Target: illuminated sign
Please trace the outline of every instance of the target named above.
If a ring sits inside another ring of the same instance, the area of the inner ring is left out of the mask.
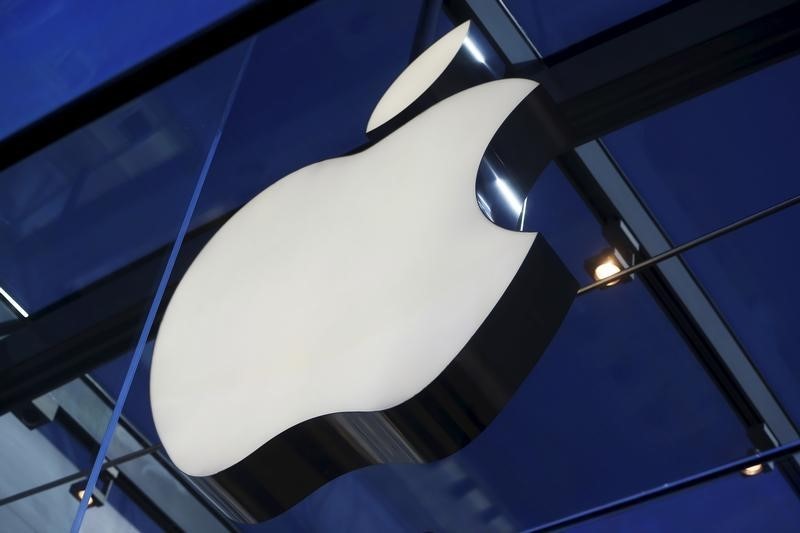
[[[535,139],[548,138],[547,99],[534,81],[519,79],[488,80],[453,92],[441,84],[464,54],[484,66],[488,64],[467,23],[453,30],[416,59],[397,79],[377,105],[367,128],[382,138],[359,153],[312,164],[279,180],[242,207],[217,233],[195,259],[175,291],[158,331],[151,372],[151,394],[154,419],[165,450],[180,469],[193,476],[211,476],[222,492],[254,491],[240,518],[256,521],[277,515],[332,478],[362,466],[388,462],[423,462],[441,458],[465,446],[491,422],[538,360],[574,298],[576,283],[539,234],[503,228],[492,222],[492,205],[476,189],[476,180],[495,191],[520,221],[524,216],[526,179],[532,182],[556,148]],[[403,117],[438,85],[445,98]],[[508,138],[527,140],[532,134],[537,143],[522,150]],[[526,137],[519,129],[535,131]]]

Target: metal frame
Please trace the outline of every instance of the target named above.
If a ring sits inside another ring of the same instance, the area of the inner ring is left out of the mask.
[[[777,439],[777,444],[784,444],[800,438],[796,428],[776,399],[733,332],[680,257],[672,257],[640,273],[649,289],[694,349],[699,358],[748,427],[754,427],[764,422]],[[601,197],[589,198],[589,202],[605,220],[624,220],[640,244],[642,256],[653,257],[673,248],[665,234],[631,186],[600,141],[593,141],[579,147],[559,163],[568,176],[579,183],[589,181],[599,187]],[[791,476],[797,480],[795,471]]]
[[[800,5],[785,1],[765,2],[752,6],[742,2],[721,2],[710,0],[689,5],[662,18],[643,17],[647,23],[621,35],[611,32],[612,37],[596,49],[576,44],[577,53],[553,60],[554,67],[538,66],[523,56],[524,68],[555,91],[569,122],[579,131],[578,138],[591,137],[652,113],[767,66],[800,50]],[[775,397],[729,326],[681,259],[675,256],[640,273],[648,288],[691,345],[710,375],[748,427],[753,429],[751,437],[762,445],[774,436],[774,445],[784,445],[800,438],[797,428]],[[601,141],[591,140],[556,160],[603,225],[624,221],[636,241],[627,245],[645,258],[667,253],[673,245],[628,181]],[[631,64],[644,59],[633,54],[632,62],[615,52],[622,46],[630,50],[647,50],[648,43],[667,27],[678,28],[691,16],[703,12],[707,18],[710,8],[725,14],[694,32],[683,31],[683,42],[699,43],[652,63]],[[617,94],[623,108],[629,103],[625,98],[640,89],[647,73],[653,74],[650,79],[652,95],[668,94],[672,100],[669,104],[661,98],[652,98],[649,106],[629,109],[619,115],[611,126],[607,118],[589,126],[574,119],[579,110],[593,108],[592,101],[601,107],[608,94]],[[457,19],[465,14],[480,21],[487,30],[517,25],[500,0],[458,0],[449,3]],[[600,86],[577,96],[571,96],[570,76],[580,72],[580,65],[590,60],[601,79],[610,70],[635,72],[610,81],[579,80],[583,87]],[[781,469],[796,489],[800,488],[800,457],[799,453]],[[685,59],[686,78],[676,96],[670,78],[662,74],[677,69],[678,59]],[[777,30],[769,53],[751,55],[753,48],[763,49],[764,34],[754,30],[754,26],[763,29],[776,24]],[[506,57],[519,56],[521,47],[532,42],[518,29],[518,37]],[[704,60],[714,65],[715,77],[702,73]],[[733,225],[735,229],[761,218],[758,214]],[[529,54],[546,64],[533,46],[529,44]],[[654,24],[659,30],[648,34]]]
[[[702,0],[695,2],[671,2],[664,7],[669,13],[653,20],[648,13],[628,23],[632,27],[625,32],[610,31],[544,60],[548,67],[548,80],[544,82],[562,105],[562,110],[573,127],[580,144],[597,138],[606,133],[732,81],[796,54],[800,45],[800,5],[793,0]]]
[[[612,85],[624,97],[635,92],[642,82],[637,78],[626,78],[630,72],[657,72],[663,65],[661,55],[670,54],[670,61],[677,61],[675,54],[681,43],[700,43],[680,50],[680,57],[685,58],[685,49],[707,58],[712,51],[729,60],[731,54],[743,53],[738,59],[739,65],[722,76],[728,82],[800,50],[800,40],[789,39],[794,48],[779,47],[780,55],[746,57],[749,52],[741,50],[741,41],[752,36],[753,24],[765,24],[778,16],[792,15],[793,31],[786,32],[792,37],[800,35],[800,4],[783,0],[759,2],[756,7],[744,2],[698,1],[677,9],[671,5],[669,14],[659,18],[643,16],[644,23],[637,26],[630,21],[624,26],[635,26],[629,32],[620,34],[616,29],[609,30],[607,38],[594,48],[580,43],[552,60],[543,59],[499,0],[453,0],[447,4],[457,20],[465,16],[475,19],[488,31],[503,31],[506,36],[518,34],[517,42],[497,46],[510,46],[507,58],[518,57],[526,70],[536,72],[535,77],[555,93],[554,98],[562,103],[562,112],[569,112],[574,99],[593,100],[593,87],[607,88]],[[558,164],[590,206],[603,225],[623,219],[641,246],[640,254],[650,257],[671,250],[674,246],[628,182],[601,142],[591,140],[558,159]],[[675,298],[689,306],[686,310],[705,333],[726,364],[750,394],[765,412],[783,412],[776,402],[766,402],[763,382],[719,315],[684,265],[676,258],[655,268],[665,279]],[[773,420],[777,436],[783,443],[799,436],[785,415],[765,417]],[[713,89],[720,84],[717,79],[693,78],[696,83],[680,100]],[[664,31],[676,31],[683,28],[679,43],[671,42],[653,49],[649,47]],[[712,21],[710,25],[686,31],[685,22],[700,13]],[[580,79],[581,66],[590,61],[594,66],[588,71],[597,73],[598,79]],[[653,81],[652,93],[669,92],[659,81],[671,83],[660,76]],[[619,116],[611,129],[622,127],[632,118],[627,112]],[[623,48],[637,51],[632,58],[616,52]],[[658,112],[662,107],[660,103],[646,109],[646,115]],[[692,60],[683,65],[688,69],[697,70],[701,67]],[[721,48],[716,39],[724,39],[730,48]],[[528,56],[520,56],[520,49],[528,45]],[[569,121],[572,126],[587,133],[574,121]],[[620,77],[608,81],[609,72]],[[648,57],[642,50],[655,54],[656,58]],[[516,32],[507,31],[510,26],[518,27]],[[775,39],[781,41],[785,35],[779,34]],[[724,15],[715,18],[710,13]]]

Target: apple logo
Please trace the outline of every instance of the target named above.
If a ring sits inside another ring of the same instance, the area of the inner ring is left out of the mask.
[[[206,477],[220,500],[241,521],[260,521],[280,514],[329,480],[360,467],[387,462],[428,462],[450,455],[473,440],[501,410],[541,356],[573,300],[578,285],[540,235],[501,227],[493,222],[492,205],[481,206],[481,183],[494,188],[521,221],[527,189],[546,163],[566,142],[550,130],[555,120],[537,83],[523,79],[490,80],[453,71],[465,54],[475,56],[474,29],[467,22],[451,31],[410,64],[381,98],[367,126],[378,140],[362,152],[309,165],[277,181],[240,209],[203,248],[178,285],[161,322],[154,349],[150,383],[152,413],[165,450],[177,467],[191,476]]]

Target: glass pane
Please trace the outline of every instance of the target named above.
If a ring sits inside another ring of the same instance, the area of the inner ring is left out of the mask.
[[[800,290],[796,281],[797,266],[800,262],[800,251],[797,246],[788,244],[787,237],[795,234],[800,225],[800,207],[793,207],[688,252],[685,256],[686,261],[730,325],[784,408],[788,411],[795,424],[800,424],[800,359],[797,355],[797,347],[800,343],[800,332],[797,327],[797,303],[800,299]]]
[[[124,507],[118,507],[134,497],[139,504],[134,506],[131,518],[154,521],[162,530],[209,531],[225,531],[226,520],[192,485],[171,463],[161,451],[121,464],[116,468],[127,483],[114,489],[125,497],[119,500],[112,500],[111,504],[127,517],[128,513]],[[111,459],[117,459],[159,442],[149,407],[149,370],[152,353],[152,341],[146,346],[138,372],[128,396],[122,419],[116,429],[107,455]],[[92,370],[91,379],[101,395],[105,395],[105,391],[114,391],[115,398],[123,379],[132,354],[128,353]],[[92,512],[86,512],[84,527],[91,531],[93,521]]]
[[[0,498],[6,498],[21,492],[73,473],[88,466],[92,459],[91,451],[86,449],[66,430],[61,422],[47,419],[47,414],[55,418],[55,408],[42,407],[44,412],[34,411],[35,407],[31,405],[23,411],[21,407],[17,409],[17,414],[8,413],[0,417],[0,465],[4,474],[0,477]],[[18,522],[26,524],[26,530],[36,527],[44,528],[47,522],[61,528],[72,517],[77,509],[77,500],[70,495],[66,487],[62,487],[58,494],[45,494],[20,500],[0,507],[0,524],[8,525]],[[48,507],[50,511],[38,517],[43,521],[35,520],[39,507]],[[44,425],[36,426],[36,419],[40,419]]]
[[[89,468],[96,450],[89,432],[102,428],[108,418],[86,397],[80,397],[81,382],[77,381],[61,387],[34,402],[41,410],[37,415],[30,406],[0,417],[0,463],[3,473],[0,477],[0,500]],[[12,532],[66,531],[78,508],[78,492],[85,484],[85,477],[78,477],[59,484],[49,489],[0,506],[0,530]],[[111,504],[93,508],[93,531],[159,531],[123,492],[109,493]],[[52,414],[52,420],[40,418]],[[40,425],[35,425],[38,417]]]
[[[37,313],[57,301],[68,297],[136,260],[153,253],[162,254],[161,247],[174,237],[210,144],[233,79],[245,50],[240,46],[137,99],[3,172],[0,199],[4,222],[0,230],[4,245],[14,251],[0,256],[0,278],[2,286],[29,314]]]
[[[239,46],[167,83],[41,151],[2,173],[0,198],[4,220],[0,232],[7,251],[0,261],[0,285],[30,316],[17,318],[0,337],[0,411],[9,411],[0,430],[0,468],[4,473],[2,498],[90,467],[108,422],[119,388],[104,389],[92,380],[78,375],[104,361],[133,349],[164,266],[169,243],[175,237],[247,47]],[[75,517],[79,479],[11,504],[8,509],[21,510],[33,531],[66,529]],[[108,505],[96,508],[97,530],[112,531],[150,527],[147,517],[141,518],[142,493],[124,489],[130,480],[122,476]],[[146,440],[133,433],[128,441],[111,443],[110,458],[141,448]],[[30,514],[41,501],[49,501],[50,511]]]
[[[116,477],[112,485],[107,489],[106,504],[101,508],[90,507],[84,517],[81,531],[112,531],[101,526],[105,517],[97,511],[107,508],[111,509],[131,525],[129,530],[146,533],[168,531],[199,531],[213,533],[222,533],[229,531],[196,497],[188,488],[177,481],[157,456],[145,456],[119,465],[115,473]],[[115,436],[115,447],[123,448],[125,439],[119,437],[125,432],[123,423],[122,429]],[[119,531],[129,531],[121,527]]]
[[[793,58],[659,113],[606,136],[604,140],[621,167],[674,242],[680,243],[800,193],[800,187],[793,170],[796,166],[796,148],[800,143],[800,107],[796,103],[796,96],[800,91],[800,58]]]
[[[31,497],[0,507],[0,523],[5,531],[17,533],[38,533],[44,531],[66,531],[71,520],[78,508],[78,501],[71,496],[64,487],[58,487]],[[128,522],[117,513],[113,517],[104,512],[104,517],[100,519],[105,526],[114,526]]]
[[[135,2],[114,3],[83,0],[66,2],[47,0],[38,2],[11,1],[0,4],[0,70],[5,74],[0,95],[0,140],[12,133],[164,49],[246,4],[248,0],[194,0],[188,10],[183,2],[147,0]]]
[[[777,533],[788,533],[796,531],[800,518],[800,507],[797,503],[797,494],[780,471],[787,461],[778,461],[772,465],[771,470],[751,477],[736,473],[641,504],[610,515],[605,516],[568,528],[570,532],[581,533],[588,532],[597,533],[627,531],[668,532],[675,531],[767,531]]]
[[[566,2],[559,0],[505,0],[509,10],[542,54],[546,56],[654,8],[666,3],[666,0],[573,0]]]

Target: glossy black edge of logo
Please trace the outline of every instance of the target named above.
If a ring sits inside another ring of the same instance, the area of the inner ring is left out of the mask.
[[[219,506],[236,521],[259,522],[278,516],[328,482],[344,474],[366,466],[389,463],[426,463],[445,458],[466,446],[490,424],[507,403],[541,357],[563,320],[575,296],[578,284],[542,236],[538,235],[515,276],[496,305],[470,340],[439,376],[419,393],[401,404],[383,411],[328,414],[302,422],[270,440],[240,462],[208,478],[198,478]],[[253,409],[270,409],[275,407],[254,405]]]
[[[512,231],[522,231],[521,224],[524,214],[523,207],[532,188],[544,169],[553,159],[571,148],[572,135],[552,99],[542,86],[534,89],[519,103],[498,128],[484,152],[477,172],[475,184],[476,201],[484,215],[494,224]],[[503,181],[502,190],[497,187],[498,181]]]

